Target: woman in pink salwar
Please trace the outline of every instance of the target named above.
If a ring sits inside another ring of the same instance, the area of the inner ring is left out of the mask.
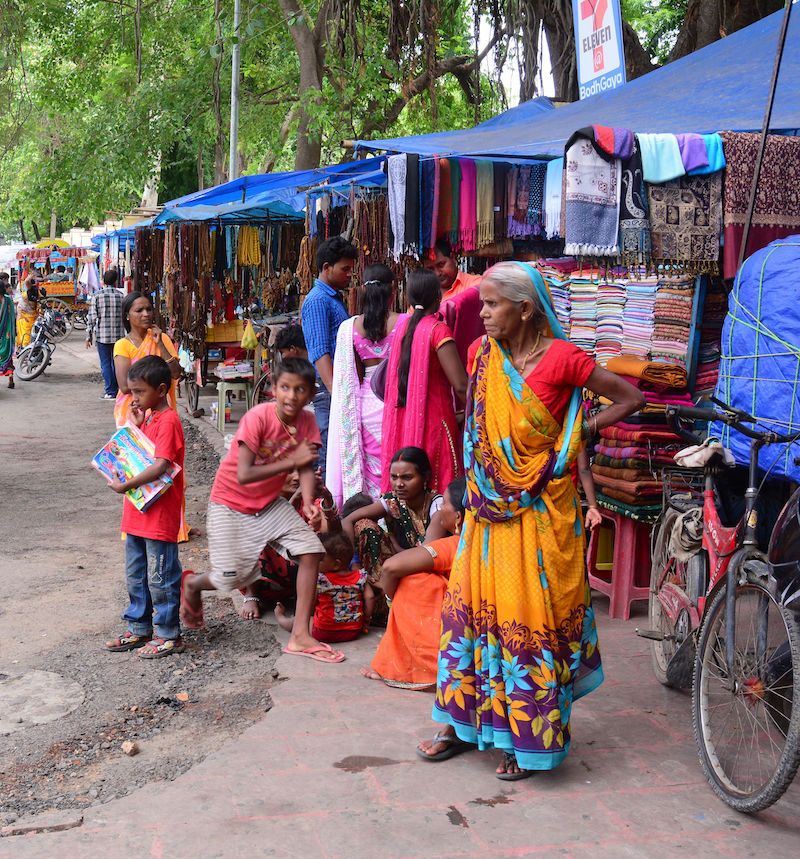
[[[346,320],[338,330],[334,360],[331,408],[332,419],[329,429],[326,468],[326,484],[337,506],[358,493],[365,493],[374,499],[380,495],[382,424],[384,405],[372,388],[372,379],[379,365],[389,354],[394,337],[394,330],[400,315],[391,311],[395,296],[393,272],[385,265],[371,265],[364,270],[363,314]]]
[[[431,490],[441,494],[456,477],[463,475],[461,431],[457,423],[454,402],[462,404],[466,395],[467,376],[450,329],[438,313],[441,297],[441,288],[437,277],[432,271],[420,270],[409,275],[408,286],[409,314],[401,319],[395,330],[394,345],[390,353],[386,379],[381,458],[381,491],[386,492],[390,489],[389,474],[392,457],[400,448],[411,446],[422,448],[427,453],[432,467]]]

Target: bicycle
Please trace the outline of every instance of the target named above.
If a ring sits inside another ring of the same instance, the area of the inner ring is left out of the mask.
[[[721,453],[712,449],[703,466],[702,513],[702,551],[683,564],[671,552],[654,557],[651,578],[650,619],[655,628],[636,632],[652,641],[654,671],[662,684],[684,686],[691,679],[693,731],[703,772],[717,796],[737,811],[749,813],[760,811],[777,801],[793,779],[800,764],[800,622],[800,488],[787,500],[771,538],[767,556],[757,546],[758,453],[767,444],[794,444],[800,437],[752,430],[753,417],[718,402],[722,409],[667,406],[667,417],[674,421],[722,421],[751,439],[749,469],[744,514],[734,527],[723,526],[715,495],[715,479],[721,467]],[[688,485],[688,491],[665,497],[668,506],[685,513],[700,502],[695,487]],[[654,546],[664,543],[663,522],[654,531]]]

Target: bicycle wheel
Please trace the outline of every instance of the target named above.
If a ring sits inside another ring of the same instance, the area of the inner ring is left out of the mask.
[[[649,610],[649,619],[650,629],[663,635],[664,639],[651,641],[651,656],[653,671],[658,681],[666,686],[673,686],[667,676],[667,667],[682,641],[692,630],[687,619],[679,618],[677,629],[666,614],[659,599],[659,591],[664,584],[673,583],[682,589],[686,587],[686,563],[678,561],[670,555],[668,546],[671,526],[662,515],[652,532],[651,541],[651,568]]]
[[[701,630],[695,666],[692,702],[694,732],[701,764],[714,792],[733,809],[747,813],[760,811],[774,803],[791,783],[800,763],[800,632],[795,615],[779,603],[764,585],[753,583],[737,586],[735,597],[735,646],[733,676],[729,678],[725,655],[726,635],[726,587],[717,593],[707,611]]]
[[[252,400],[253,405],[256,405],[274,400],[274,394],[272,388],[272,382],[271,373],[267,370],[261,374],[254,386]]]
[[[35,344],[23,348],[18,354],[16,360],[15,373],[20,380],[29,381],[33,380],[43,373],[49,363],[51,352],[47,347],[41,344]]]

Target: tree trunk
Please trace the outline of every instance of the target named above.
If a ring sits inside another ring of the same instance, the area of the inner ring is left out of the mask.
[[[322,142],[320,133],[312,127],[313,122],[311,106],[320,101],[323,81],[328,22],[331,11],[331,3],[327,0],[322,3],[315,23],[308,19],[305,11],[296,0],[278,0],[299,59],[300,75],[298,90],[299,101],[295,164],[295,170],[311,169],[320,166]]]
[[[214,59],[214,67],[212,77],[212,87],[215,130],[214,159],[214,185],[219,185],[225,182],[226,178],[225,169],[225,140],[221,109],[221,88],[220,84],[222,63],[224,54],[224,45],[222,35],[221,6],[221,0],[214,0],[215,45],[217,52]]]
[[[196,166],[197,166],[198,191],[202,191],[205,188],[204,171],[203,145],[202,140],[198,144],[198,150]]]
[[[572,6],[570,0],[544,0],[541,5],[541,16],[545,35],[547,39],[552,68],[556,100],[565,101],[575,101],[578,97],[577,63],[575,49],[575,40],[572,16]]]

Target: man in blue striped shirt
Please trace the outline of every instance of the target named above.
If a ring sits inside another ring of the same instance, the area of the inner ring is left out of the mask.
[[[308,359],[316,366],[319,392],[314,399],[314,409],[322,440],[321,463],[324,480],[328,429],[330,414],[331,394],[336,338],[339,326],[349,315],[342,300],[341,291],[349,287],[358,253],[356,247],[340,236],[336,236],[321,243],[317,251],[317,262],[319,274],[314,286],[304,301],[301,312],[302,327],[308,351]]]

